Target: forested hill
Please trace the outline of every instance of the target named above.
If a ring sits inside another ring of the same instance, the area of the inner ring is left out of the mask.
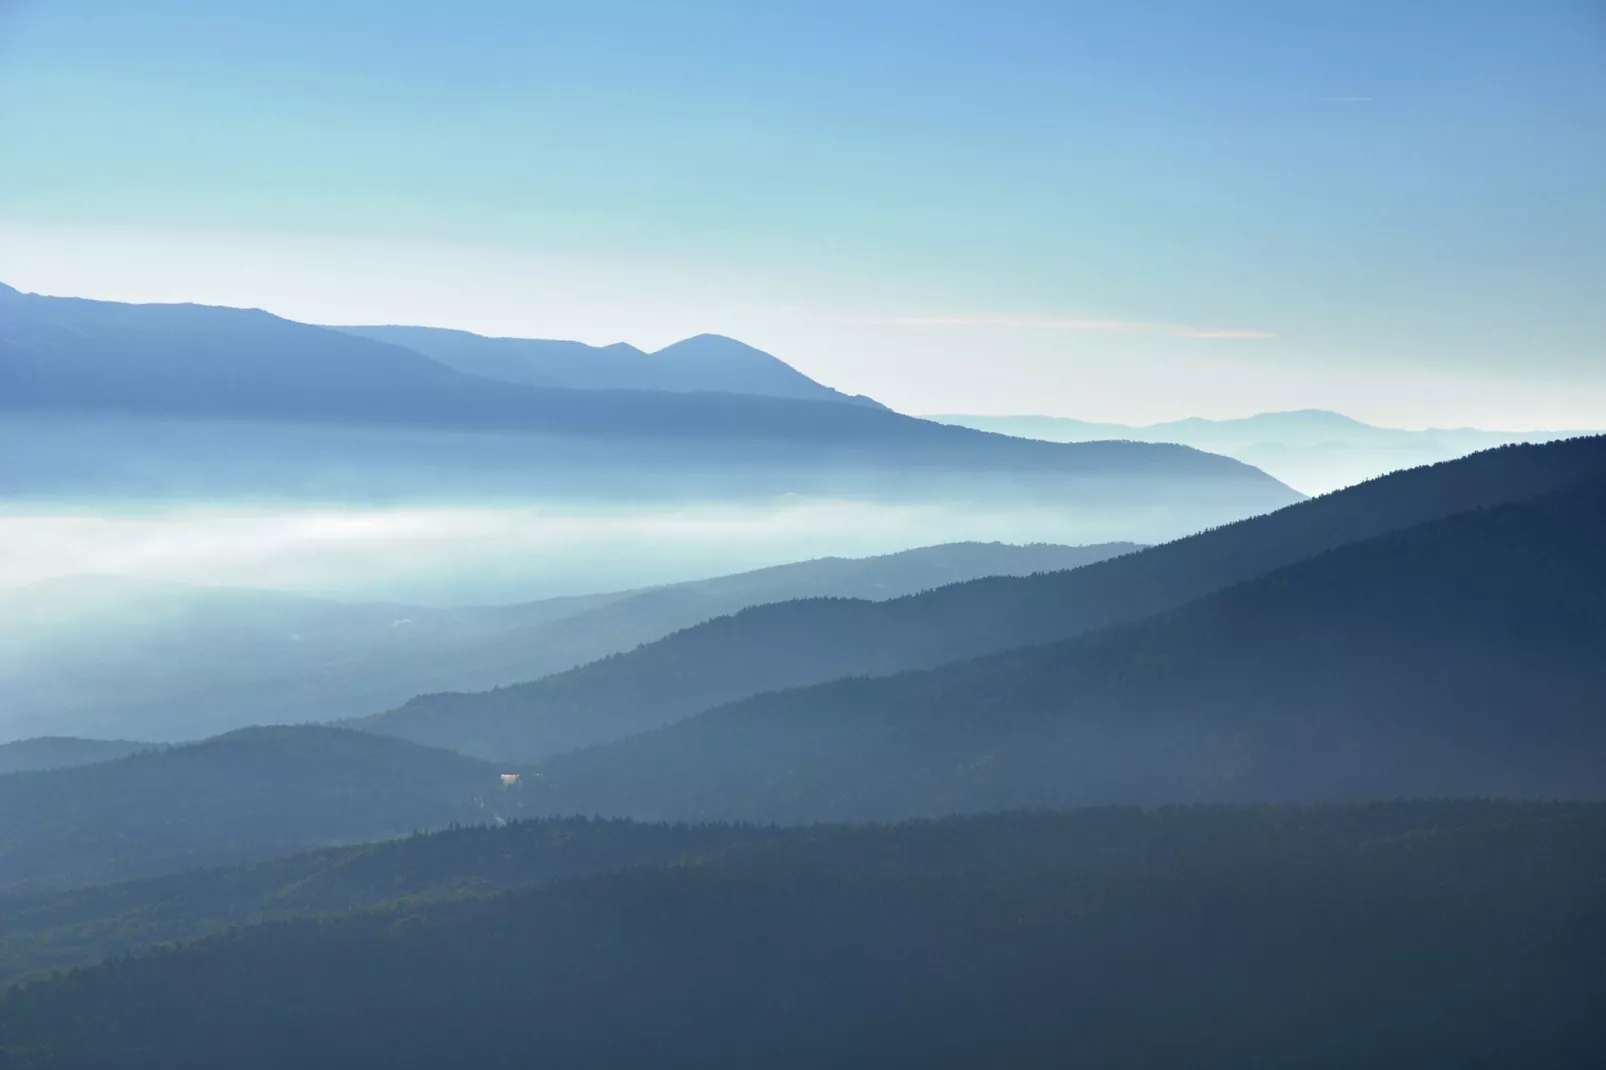
[[[1606,470],[1606,436],[1541,445],[1504,447],[1445,464],[1394,474],[1338,493],[1167,544],[1066,572],[1021,578],[989,578],[886,602],[803,601],[764,606],[683,631],[633,652],[534,682],[480,694],[425,696],[387,714],[356,722],[356,727],[508,761],[539,761],[556,752],[621,738],[760,692],[859,674],[893,673],[1056,640],[1149,616],[1335,547],[1471,509],[1536,495]]]
[[[0,998],[0,1068],[143,1070],[488,1066],[837,1067],[966,1066],[1147,1068],[1166,1065],[1343,1067],[1597,1066],[1606,1058],[1606,821],[1599,807],[1473,803],[1395,804],[1309,810],[1195,808],[1000,815],[888,828],[802,830],[781,841],[688,864],[600,876],[514,896],[265,926],[11,990]]]
[[[1143,622],[1055,644],[890,678],[849,680],[755,697],[655,732],[551,760],[532,803],[547,810],[683,819],[731,818],[800,821],[882,818],[1015,807],[1212,800],[1309,801],[1440,795],[1606,798],[1606,725],[1600,703],[1606,681],[1606,475],[1538,499],[1473,511],[1337,549]]]
[[[289,854],[320,846],[380,839],[459,822],[487,822],[518,815],[521,791],[502,787],[499,769],[459,755],[332,727],[248,728],[197,744],[143,753],[82,768],[0,775],[0,893],[108,881]]]

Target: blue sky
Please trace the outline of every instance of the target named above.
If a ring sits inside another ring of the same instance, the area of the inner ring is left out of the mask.
[[[492,332],[659,344],[706,329],[766,346],[823,381],[915,411],[1041,412],[1133,422],[1319,405],[1398,425],[1602,426],[1606,414],[1606,8],[1594,0],[1199,3],[708,3],[309,2],[0,0],[0,280],[45,293],[252,305],[319,322],[423,322]]]

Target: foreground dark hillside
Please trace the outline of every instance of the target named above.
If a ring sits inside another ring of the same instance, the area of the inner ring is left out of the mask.
[[[697,864],[603,876],[520,895],[328,920],[268,925],[10,991],[0,1001],[0,1067],[55,1068],[568,1066],[1303,1066],[1308,1067],[1595,1066],[1606,1054],[1606,817],[1597,806],[1424,803],[1306,810],[1194,808],[990,816],[890,828],[820,829]]]
[[[1321,801],[1428,795],[1606,798],[1606,553],[1606,477],[1538,499],[1475,511],[1334,550],[1137,625],[916,674],[852,680],[759,696],[655,732],[552,760],[529,802],[546,810],[682,819],[732,818],[791,821],[880,819],[1015,807],[1216,800]]]
[[[458,822],[487,822],[518,813],[522,793],[502,786],[499,769],[459,755],[340,729],[303,727],[246,729],[197,744],[143,753],[86,767],[0,776],[0,892],[108,881],[289,854],[321,846],[387,838]]]
[[[1606,471],[1606,436],[1543,445],[1506,447],[1427,468],[1394,474],[1338,493],[1151,549],[1053,575],[976,580],[878,604],[814,600],[763,606],[681,632],[621,656],[531,683],[480,694],[426,696],[391,712],[356,722],[363,729],[509,761],[539,761],[558,751],[604,742],[670,723],[744,696],[859,674],[888,674],[1056,640],[1165,612],[1196,598],[1343,545],[1476,508],[1524,499]]]
[[[234,926],[385,905],[396,908],[533,887],[566,878],[634,868],[685,863],[727,851],[804,835],[797,830],[739,825],[663,825],[567,818],[469,826],[374,843],[328,849],[243,865],[195,870],[154,878],[31,895],[0,895],[0,985],[170,942],[197,938]]]

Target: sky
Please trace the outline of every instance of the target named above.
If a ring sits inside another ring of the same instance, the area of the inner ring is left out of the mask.
[[[1600,0],[1309,2],[710,2],[310,0],[0,0],[0,280],[25,290],[120,300],[201,302],[257,307],[319,323],[404,322],[655,347],[702,330],[730,334],[770,350],[819,380],[914,413],[1043,413],[1126,423],[1320,406],[1396,427],[1594,428],[1606,425],[1606,10]]]

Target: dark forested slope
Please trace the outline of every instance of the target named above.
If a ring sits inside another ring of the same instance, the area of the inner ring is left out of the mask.
[[[476,825],[232,866],[192,870],[158,877],[44,893],[0,896],[0,985],[160,944],[199,937],[233,926],[384,905],[395,907],[528,888],[575,876],[647,866],[677,864],[798,834],[792,830],[744,825],[660,825],[572,818]]]
[[[1448,803],[1315,809],[1183,809],[1004,815],[890,828],[822,829],[691,864],[590,878],[535,892],[331,920],[273,924],[11,990],[0,998],[0,1066],[29,1068],[510,1067],[822,1067],[1301,1066],[1306,1067],[1597,1066],[1606,1055],[1606,826],[1599,808]]]
[[[197,744],[144,753],[86,767],[0,776],[0,892],[113,880],[293,853],[320,846],[385,838],[459,822],[485,822],[518,813],[521,790],[503,788],[498,769],[456,754],[341,729],[301,727],[246,729]]]
[[[798,821],[892,817],[1017,806],[1216,799],[1313,800],[1449,794],[1606,797],[1606,553],[1606,476],[1538,499],[1475,511],[1342,547],[1146,621],[1050,645],[889,678],[850,680],[759,696],[655,732],[552,760],[533,803],[550,810],[684,818],[733,817]]]
[[[432,695],[357,724],[364,729],[507,760],[538,761],[558,751],[594,744],[669,723],[743,696],[856,674],[891,673],[1059,639],[1164,612],[1195,598],[1338,546],[1474,508],[1533,496],[1606,470],[1606,437],[1534,446],[1513,446],[1390,476],[1271,514],[1086,567],[1049,575],[978,580],[878,604],[847,601],[802,601],[764,606],[689,629],[632,652],[535,682],[485,693]]]

